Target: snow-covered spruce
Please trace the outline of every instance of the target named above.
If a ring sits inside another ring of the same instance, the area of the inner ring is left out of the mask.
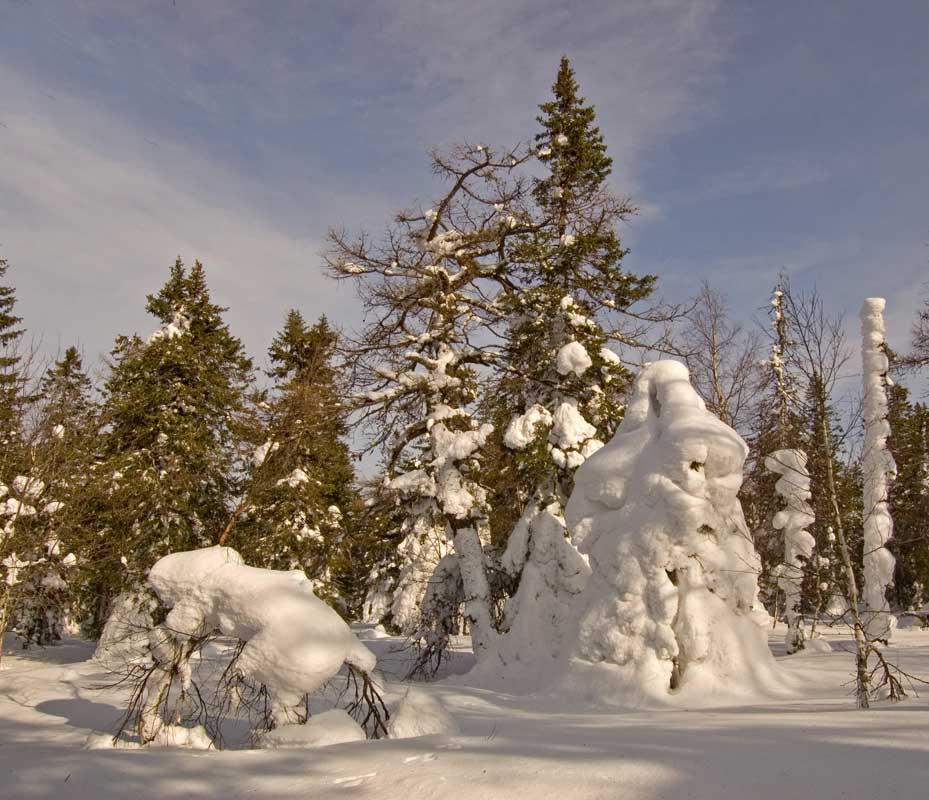
[[[304,572],[297,570],[287,572],[247,567],[234,549],[219,546],[166,555],[151,568],[147,581],[169,611],[163,623],[155,628],[149,637],[154,673],[145,684],[138,722],[140,742],[152,741],[166,721],[159,714],[175,675],[179,673],[182,691],[188,691],[192,680],[189,661],[193,642],[215,632],[238,639],[242,644],[234,670],[251,683],[266,688],[273,726],[301,721],[303,697],[318,690],[346,664],[366,675],[374,670],[376,657],[358,640],[337,613],[315,596]]]
[[[783,449],[774,452],[764,459],[767,469],[781,476],[776,484],[776,490],[784,498],[785,508],[776,513],[772,523],[774,528],[783,532],[784,544],[784,559],[778,570],[777,581],[786,598],[786,615],[788,623],[788,632],[786,638],[786,650],[788,654],[804,649],[804,634],[802,626],[801,599],[801,587],[806,567],[812,555],[815,544],[814,537],[805,529],[815,522],[815,516],[809,502],[811,498],[809,474],[807,468],[807,456],[803,451],[794,449]]]
[[[576,474],[576,487],[566,508],[566,519],[581,552],[589,554],[592,574],[580,599],[582,609],[575,648],[557,688],[595,702],[635,706],[682,702],[715,702],[779,689],[779,671],[767,646],[766,634],[754,619],[759,561],[746,528],[738,496],[747,447],[738,434],[711,414],[690,385],[688,371],[680,362],[658,361],[640,371],[625,417],[612,440],[583,464]]]
[[[865,625],[869,639],[888,639],[897,621],[890,613],[885,593],[893,582],[895,559],[886,546],[893,534],[893,524],[888,505],[889,484],[896,474],[896,467],[887,445],[890,429],[886,390],[890,382],[888,377],[889,363],[885,345],[885,327],[883,318],[884,298],[866,298],[860,312],[862,341],[864,444],[862,459],[863,484],[863,556]]]
[[[406,636],[414,635],[420,624],[420,611],[429,581],[441,559],[450,553],[451,547],[444,530],[438,529],[430,516],[417,516],[405,521],[406,535],[397,548],[401,564],[396,584],[393,590],[390,607],[391,622]]]
[[[501,567],[509,576],[520,579],[517,593],[507,601],[503,626],[506,633],[497,639],[493,658],[489,658],[469,675],[469,681],[490,686],[506,686],[508,690],[522,692],[535,691],[551,675],[554,664],[574,643],[573,615],[576,600],[586,584],[590,571],[587,561],[568,539],[560,502],[554,501],[542,508],[535,498],[528,506],[511,534],[501,560]]]

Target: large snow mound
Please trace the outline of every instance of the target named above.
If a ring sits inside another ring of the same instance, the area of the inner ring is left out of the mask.
[[[767,646],[766,635],[754,619],[759,563],[737,497],[748,447],[735,431],[708,412],[689,382],[689,371],[678,362],[658,361],[642,369],[624,419],[612,440],[580,466],[565,517],[580,551],[589,555],[592,574],[580,598],[579,636],[559,687],[593,701],[628,706],[704,702],[776,692],[782,688],[778,669]]]
[[[366,735],[362,728],[348,713],[341,709],[332,709],[312,716],[303,724],[292,724],[280,726],[265,733],[259,740],[259,747],[263,749],[297,749],[321,747],[349,742],[366,740]]]
[[[457,723],[439,701],[422,690],[410,688],[391,715],[388,725],[388,735],[394,739],[401,739],[432,735],[456,735],[460,732]]]
[[[316,691],[346,663],[366,672],[373,671],[376,661],[374,654],[359,641],[336,612],[313,594],[310,582],[302,571],[275,571],[246,566],[238,552],[230,548],[217,546],[198,550],[171,554],[158,561],[151,569],[148,579],[159,598],[170,609],[163,626],[177,637],[196,635],[211,629],[245,641],[237,666],[245,676],[267,687],[275,704],[293,706],[300,702],[304,694]]]

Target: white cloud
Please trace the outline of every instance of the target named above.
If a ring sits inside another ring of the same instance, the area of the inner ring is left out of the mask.
[[[86,98],[49,97],[22,76],[5,69],[0,76],[0,93],[4,98],[0,144],[0,253],[12,264],[9,277],[17,287],[19,310],[30,330],[42,331],[48,348],[81,340],[90,355],[109,348],[114,334],[152,327],[143,310],[145,293],[159,289],[177,253],[190,263],[199,258],[205,265],[215,299],[229,307],[234,329],[246,339],[253,353],[262,353],[289,305],[298,304],[310,316],[327,311],[334,316],[340,301],[351,307],[350,295],[323,276],[318,267],[320,242],[287,231],[265,213],[247,181],[211,161],[208,153],[195,153],[163,136],[155,143],[125,121],[88,105]]]
[[[537,104],[547,99],[562,50],[572,58],[585,96],[594,104],[614,162],[614,186],[635,198],[649,219],[661,211],[638,191],[636,164],[657,141],[687,127],[699,105],[695,99],[724,49],[711,32],[716,0],[600,3],[585,6],[583,14],[563,3],[476,3],[401,3],[382,13],[372,9],[346,17],[321,9],[311,30],[305,5],[282,6],[271,16],[240,5],[194,5],[130,11],[118,4],[84,3],[79,13],[61,16],[41,6],[18,10],[17,25],[31,25],[39,47],[65,55],[0,69],[0,225],[0,252],[10,260],[23,314],[30,329],[44,332],[48,347],[80,340],[90,355],[108,348],[114,334],[152,326],[143,311],[144,294],[158,289],[175,254],[204,261],[215,299],[230,307],[230,320],[253,354],[261,355],[287,306],[297,305],[310,317],[324,311],[349,325],[359,314],[350,286],[338,286],[320,274],[318,253],[327,225],[380,226],[398,208],[431,191],[426,159],[408,163],[426,148],[466,137],[496,143],[532,137]],[[338,32],[340,57],[318,57],[311,38]],[[345,153],[335,162],[326,149],[354,135],[367,152]],[[286,138],[290,122],[301,126],[297,143]]]

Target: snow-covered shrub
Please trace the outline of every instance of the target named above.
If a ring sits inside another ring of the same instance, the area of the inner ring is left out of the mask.
[[[220,724],[224,716],[238,708],[251,713],[254,734],[283,725],[307,722],[310,697],[347,667],[349,684],[357,690],[349,708],[374,736],[385,732],[386,713],[371,677],[377,660],[332,608],[316,597],[303,571],[279,571],[248,567],[234,549],[218,546],[164,556],[149,570],[148,583],[168,612],[163,622],[151,629],[139,658],[126,660],[135,689],[125,724],[135,724],[141,744],[154,740],[162,726],[179,720],[204,726],[215,739],[221,740]],[[218,678],[204,667],[204,646],[222,637],[231,642],[231,654]]]
[[[687,369],[675,361],[658,361],[642,369],[624,419],[610,443],[591,456],[576,473],[576,485],[565,514],[580,551],[589,555],[592,574],[581,596],[578,638],[561,685],[594,700],[628,706],[668,702],[674,694],[689,702],[706,697],[736,696],[778,687],[777,669],[767,646],[766,635],[754,619],[759,561],[744,522],[738,496],[747,446],[733,430],[711,414],[691,386]]]
[[[429,579],[420,606],[420,625],[412,637],[420,649],[417,659],[410,671],[409,677],[431,677],[437,672],[446,653],[450,637],[459,633],[461,624],[461,608],[464,598],[464,589],[458,556],[454,554],[448,554],[439,561]]]
[[[393,589],[390,608],[391,622],[403,635],[411,636],[421,625],[421,606],[434,570],[442,558],[449,554],[451,546],[444,529],[436,526],[431,515],[409,517],[404,524],[406,534],[396,550],[400,565],[396,583]]]
[[[46,482],[30,475],[17,475],[9,487],[0,484],[0,552],[8,553],[0,562],[0,579],[8,594],[6,605],[10,627],[19,634],[25,647],[31,644],[48,645],[60,640],[63,633],[71,597],[69,582],[78,561],[76,556],[65,548],[56,535],[56,520],[65,504],[53,497]]]

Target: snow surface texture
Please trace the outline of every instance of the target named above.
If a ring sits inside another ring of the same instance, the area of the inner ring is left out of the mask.
[[[459,734],[459,726],[440,702],[429,694],[416,688],[409,688],[391,715],[387,730],[391,739],[406,739],[432,735],[441,735],[454,736]]]
[[[275,571],[246,566],[238,553],[230,548],[217,546],[198,550],[171,554],[159,560],[151,569],[148,579],[159,598],[170,610],[161,628],[180,641],[211,629],[245,641],[237,667],[247,677],[266,686],[275,708],[287,709],[300,703],[304,694],[315,692],[346,663],[368,673],[375,668],[376,657],[354,635],[337,613],[313,594],[309,581],[301,570]]]
[[[68,638],[59,646],[23,651],[17,637],[7,634],[0,697],[0,797],[19,800],[163,800],[167,798],[291,800],[429,800],[434,797],[461,800],[550,797],[580,800],[911,800],[925,797],[929,753],[925,698],[911,697],[897,704],[874,703],[868,712],[856,712],[846,683],[854,668],[854,641],[848,626],[822,629],[831,652],[804,651],[782,662],[785,671],[803,690],[795,699],[705,710],[689,707],[637,712],[597,707],[584,710],[557,697],[521,696],[464,686],[454,678],[415,687],[447,708],[462,729],[459,735],[348,743],[311,751],[297,749],[201,751],[159,747],[110,749],[111,734],[97,736],[107,749],[83,749],[91,731],[109,729],[124,707],[125,695],[89,656],[93,644]],[[929,675],[929,630],[897,630],[888,657],[918,675]],[[400,637],[367,642],[384,665],[405,646]],[[785,625],[768,631],[772,648],[780,651]],[[469,659],[467,638],[460,639],[456,656]],[[397,687],[397,701],[406,687]]]
[[[887,639],[891,635],[895,620],[889,613],[886,591],[893,581],[895,559],[885,545],[893,534],[893,523],[887,503],[889,483],[896,474],[896,466],[886,444],[890,432],[886,391],[889,363],[885,348],[885,327],[883,318],[884,298],[866,298],[860,311],[864,392],[863,413],[865,434],[862,461],[863,483],[863,571],[864,577],[863,598],[865,605],[865,628],[870,639]]]
[[[591,701],[626,706],[705,702],[781,691],[780,674],[767,646],[765,633],[754,619],[759,559],[753,547],[737,496],[748,448],[738,434],[706,410],[705,405],[690,385],[687,368],[674,361],[659,361],[646,366],[639,375],[624,418],[613,439],[580,467],[565,513],[579,551],[589,554],[592,574],[580,599],[581,613],[575,650],[559,683],[560,689]]]
[[[809,474],[807,468],[807,456],[803,451],[794,449],[781,449],[764,458],[766,468],[780,476],[774,488],[784,498],[785,508],[776,513],[772,522],[775,529],[783,532],[784,542],[784,561],[780,566],[777,578],[778,586],[785,593],[788,630],[785,644],[788,654],[804,648],[804,636],[802,628],[801,599],[801,586],[805,569],[812,555],[816,541],[806,529],[816,521],[813,510],[809,503],[811,498]]]

